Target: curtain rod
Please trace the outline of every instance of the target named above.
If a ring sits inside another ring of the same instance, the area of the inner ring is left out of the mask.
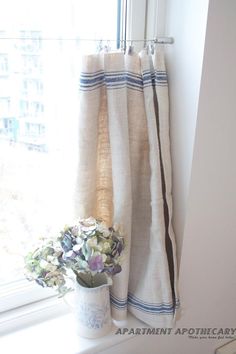
[[[0,40],[32,40],[59,41],[79,41],[102,42],[100,43],[107,42],[117,42],[117,38],[116,40],[106,39],[88,39],[76,37],[75,38],[51,37],[23,37],[0,37]],[[175,40],[171,37],[157,37],[153,39],[134,39],[118,40],[118,42],[123,43],[142,42],[146,43],[161,44],[173,44]]]

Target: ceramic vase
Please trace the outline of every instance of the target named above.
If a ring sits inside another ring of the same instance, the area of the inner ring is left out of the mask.
[[[111,329],[112,320],[111,319],[110,301],[109,286],[105,274],[101,273],[97,274],[93,277],[93,287],[88,287],[84,284],[91,284],[91,276],[88,274],[82,274],[77,280],[75,287],[75,295],[74,308],[75,316],[77,327],[78,334],[83,337],[88,338],[96,338],[101,337],[109,333]]]

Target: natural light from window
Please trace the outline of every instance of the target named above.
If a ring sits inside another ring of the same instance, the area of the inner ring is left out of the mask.
[[[23,278],[23,256],[31,243],[40,237],[52,236],[77,216],[74,209],[77,157],[76,122],[78,114],[78,94],[79,62],[82,53],[91,49],[95,50],[98,43],[81,39],[111,39],[111,46],[116,46],[117,30],[117,0],[50,0],[46,1],[26,0],[0,0],[1,9],[0,14],[0,243],[0,285]]]

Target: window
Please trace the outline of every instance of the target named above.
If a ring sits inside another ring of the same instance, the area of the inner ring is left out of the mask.
[[[0,111],[3,117],[4,116],[8,116],[10,115],[11,99],[10,97],[0,97]]]
[[[145,18],[146,0],[42,0],[9,0],[1,7],[0,18],[0,199],[0,313],[55,294],[25,281],[23,273],[23,255],[29,246],[40,236],[46,237],[53,234],[77,215],[74,209],[74,198],[76,178],[76,122],[78,106],[78,80],[80,55],[84,51],[94,51],[100,40],[111,40],[108,44],[113,50],[120,46],[120,38],[136,38],[143,39],[145,32]],[[124,17],[126,7],[128,11],[128,20],[127,31]]]
[[[38,54],[22,54],[22,61],[23,73],[27,75],[27,74],[29,75],[38,73],[41,74],[42,72],[42,67],[41,56]]]
[[[56,232],[74,217],[74,190],[76,171],[76,121],[78,105],[77,97],[78,91],[78,59],[81,51],[95,49],[95,44],[91,39],[116,39],[118,35],[118,14],[121,1],[113,0],[52,0],[48,1],[28,0],[10,0],[1,6],[0,19],[0,184],[0,295],[0,312],[46,297],[54,295],[54,293],[27,282],[24,278],[23,269],[23,257],[28,247],[40,236],[46,237]],[[116,42],[112,42],[112,46],[116,48]],[[89,39],[84,41],[79,39]]]
[[[24,75],[22,82],[22,94],[28,96],[35,96],[39,95],[39,96],[43,94],[43,86],[42,79],[39,77],[35,77],[31,75],[28,76]]]

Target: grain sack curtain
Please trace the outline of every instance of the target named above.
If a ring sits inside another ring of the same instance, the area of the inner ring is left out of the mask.
[[[168,94],[167,79],[162,49],[159,47],[153,58],[144,51],[139,54],[125,55],[121,53],[108,53],[84,56],[83,60],[80,81],[79,147],[77,206],[78,214],[82,217],[93,216],[103,218],[109,226],[115,223],[121,224],[124,231],[126,247],[123,261],[122,272],[114,276],[111,297],[113,319],[122,320],[126,318],[127,309],[138,318],[152,326],[171,326],[178,303],[176,288],[176,250],[173,230],[171,224],[172,212],[170,146],[169,139]]]

